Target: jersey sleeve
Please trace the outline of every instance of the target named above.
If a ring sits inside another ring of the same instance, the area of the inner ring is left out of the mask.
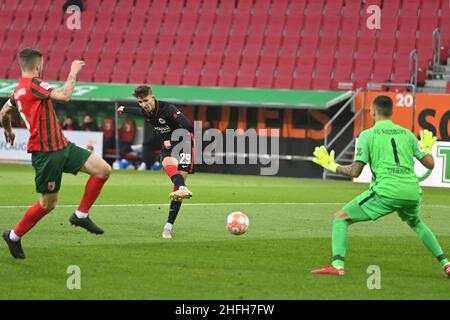
[[[138,108],[134,107],[124,107],[124,113],[134,114],[135,115],[144,117],[143,109],[139,107]]]
[[[366,164],[370,164],[370,159],[369,140],[370,140],[369,136],[368,131],[364,131],[359,135],[357,144],[355,157],[354,161],[357,161],[362,162]]]
[[[31,93],[37,98],[41,100],[45,100],[49,99],[50,94],[53,89],[53,87],[49,84],[38,78],[33,78],[30,84]]]
[[[13,96],[13,93],[12,93],[6,103],[8,106],[12,107],[17,108],[16,103]]]
[[[180,128],[183,128],[187,130],[193,134],[194,130],[192,122],[179,110],[174,106],[173,105],[169,105],[167,109],[167,117],[172,119],[177,123]]]
[[[409,135],[410,136],[411,144],[413,149],[413,153],[414,157],[418,160],[420,160],[426,156],[428,154],[420,148],[420,145],[418,140],[411,131]]]

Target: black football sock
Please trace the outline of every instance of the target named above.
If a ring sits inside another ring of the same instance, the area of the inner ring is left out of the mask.
[[[167,222],[173,224],[174,224],[175,221],[180,209],[182,202],[180,201],[171,201],[168,218]]]
[[[185,186],[185,182],[183,176],[180,174],[178,173],[171,176],[171,179],[173,183],[176,187],[176,189],[178,189],[182,186]]]

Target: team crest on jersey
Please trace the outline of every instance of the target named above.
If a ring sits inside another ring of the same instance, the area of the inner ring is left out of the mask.
[[[160,118],[159,117],[159,121],[161,124],[165,124],[166,122],[164,119]]]
[[[40,86],[46,90],[49,90],[52,86],[46,82],[42,82],[41,81]]]
[[[50,191],[53,191],[55,189],[56,185],[56,183],[54,182],[49,182],[48,184],[48,188],[46,188]]]

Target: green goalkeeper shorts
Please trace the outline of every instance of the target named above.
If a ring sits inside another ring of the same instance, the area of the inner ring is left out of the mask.
[[[344,206],[343,210],[352,221],[355,222],[370,220],[376,220],[393,212],[397,212],[401,219],[411,225],[415,225],[420,219],[420,209],[421,201],[413,200],[402,200],[384,197],[377,194],[373,190],[369,190],[362,193]]]
[[[77,146],[73,143],[69,142],[66,148],[52,152],[32,152],[32,164],[35,170],[35,178],[36,192],[44,194],[55,193],[59,191],[61,185],[62,175],[64,173],[71,173],[76,175],[83,166],[91,154],[92,153],[87,150]]]

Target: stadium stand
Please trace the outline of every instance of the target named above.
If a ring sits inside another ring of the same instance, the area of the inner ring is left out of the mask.
[[[80,81],[95,82],[141,83],[177,85],[306,89],[341,89],[343,84],[363,88],[368,81],[385,82],[409,82],[408,60],[411,50],[417,47],[419,54],[419,82],[424,82],[432,55],[432,31],[439,26],[442,31],[442,61],[447,60],[450,46],[450,10],[446,0],[257,0],[220,1],[182,0],[136,1],[88,0],[81,15],[81,28],[77,30],[61,29],[67,16],[59,2],[48,0],[20,0],[14,1],[0,0],[1,16],[0,37],[1,41],[0,78],[16,78],[20,75],[16,55],[21,48],[32,46],[42,49],[48,62],[45,75],[48,80],[63,80],[73,58],[83,58],[88,64],[80,75]],[[370,30],[365,25],[368,17],[367,8],[376,4],[382,8],[382,30]]]

